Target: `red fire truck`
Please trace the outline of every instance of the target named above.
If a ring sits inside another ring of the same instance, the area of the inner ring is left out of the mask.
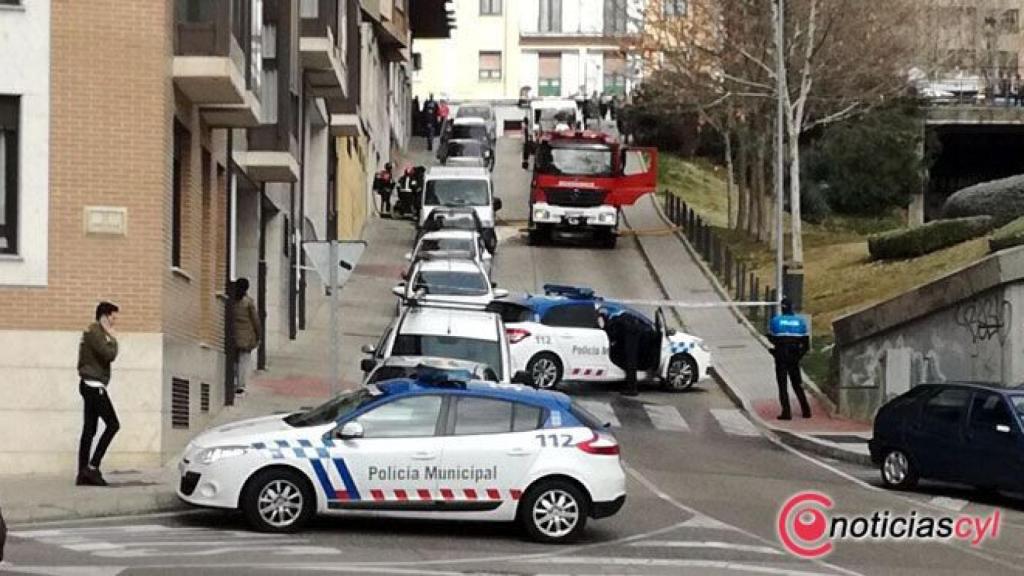
[[[544,132],[537,143],[531,187],[529,221],[529,241],[531,245],[543,244],[553,239],[556,234],[572,237],[590,236],[602,247],[615,248],[620,207],[634,204],[637,199],[656,190],[657,168],[657,149],[622,146],[614,137],[601,132],[585,131]]]

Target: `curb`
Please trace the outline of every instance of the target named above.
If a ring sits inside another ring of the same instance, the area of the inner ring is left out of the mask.
[[[114,506],[107,500],[93,500],[98,504],[79,508],[66,508],[59,505],[20,508],[16,506],[4,507],[3,512],[5,519],[12,528],[22,525],[29,525],[35,523],[141,515],[146,514],[183,511],[191,509],[180,500],[174,492],[161,492],[139,497],[129,497],[117,499]]]
[[[714,365],[711,369],[711,376],[730,400],[770,437],[793,448],[829,458],[861,465],[873,466],[868,456],[810,438],[806,436],[776,427],[762,419],[757,413],[747,398],[737,389],[731,386],[718,367]],[[721,297],[731,302],[731,298],[705,264],[696,254],[688,240],[677,232],[673,233],[682,242],[689,255],[698,265],[705,276],[710,280]],[[662,294],[667,298],[668,294],[666,286],[643,243],[637,238],[636,243]],[[767,341],[734,305],[727,308],[741,321],[758,341],[767,348]],[[835,408],[834,404],[826,398],[810,379],[806,379],[808,387],[819,401],[828,409],[834,412]],[[653,195],[651,200],[663,221],[668,222]],[[685,325],[676,308],[672,308],[673,315],[681,324]],[[632,230],[627,217],[623,213],[622,218],[628,228]]]

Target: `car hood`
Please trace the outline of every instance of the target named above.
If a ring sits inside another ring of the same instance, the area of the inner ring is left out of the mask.
[[[287,415],[279,414],[234,422],[211,429],[197,436],[192,442],[196,447],[206,447],[239,444],[249,444],[267,439],[271,437],[284,439],[285,433],[289,436],[294,435],[296,428],[289,425],[283,420]]]

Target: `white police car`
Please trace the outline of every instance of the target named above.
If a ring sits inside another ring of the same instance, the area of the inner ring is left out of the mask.
[[[369,514],[389,517],[499,521],[518,521],[533,540],[564,543],[580,535],[588,519],[614,515],[625,502],[625,480],[616,440],[598,422],[563,394],[495,383],[397,379],[343,394],[310,411],[247,420],[212,429],[196,437],[187,447],[179,466],[181,475],[178,496],[187,503],[206,507],[241,510],[252,526],[261,531],[288,532],[299,530],[314,514]]]
[[[613,316],[620,313],[633,315],[648,327],[648,333],[642,336],[638,378],[659,378],[667,390],[676,391],[688,389],[707,375],[712,363],[710,350],[701,338],[667,328],[663,311],[659,307],[653,320],[628,306],[596,296],[589,288],[553,285],[544,285],[545,295],[530,295],[493,304],[501,309],[512,353],[513,371],[525,370],[531,377],[533,384],[540,388],[551,388],[563,380],[587,382],[624,380],[625,372],[611,360],[618,355],[610,348],[608,334],[598,325],[598,312],[603,308]]]
[[[414,357],[440,357],[482,364],[494,368],[499,382],[510,383],[513,376],[509,346],[501,316],[494,312],[481,310],[472,310],[414,303],[401,311],[384,332],[376,346],[364,345],[361,350],[371,357],[363,359],[360,365],[363,372],[368,374],[380,364],[392,356]]]

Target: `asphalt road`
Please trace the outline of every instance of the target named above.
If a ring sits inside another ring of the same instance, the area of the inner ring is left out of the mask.
[[[628,502],[619,515],[590,523],[583,542],[570,546],[544,546],[525,541],[514,526],[501,525],[324,518],[300,535],[278,536],[251,533],[238,516],[204,512],[13,527],[4,573],[91,576],[174,574],[289,574],[322,573],[383,574],[628,574],[666,575],[815,574],[1003,574],[1024,572],[1024,503],[1004,497],[983,498],[967,488],[928,486],[911,495],[878,489],[875,470],[817,459],[777,445],[760,433],[712,382],[706,380],[689,392],[675,395],[648,388],[638,399],[621,398],[613,385],[565,386],[568,392],[584,397],[591,409],[613,423],[628,471]],[[578,246],[530,248],[517,231],[526,214],[527,173],[519,168],[519,142],[502,140],[495,175],[497,189],[505,204],[495,279],[511,290],[537,290],[545,281],[587,284],[608,295],[638,298],[662,297],[632,238],[624,237],[613,251]],[[923,516],[991,515],[997,509],[1002,517],[999,538],[975,547],[960,541],[838,541],[825,559],[803,560],[786,552],[777,536],[776,524],[781,506],[791,495],[810,490],[826,494],[835,502],[831,514],[870,515],[874,512]]]

